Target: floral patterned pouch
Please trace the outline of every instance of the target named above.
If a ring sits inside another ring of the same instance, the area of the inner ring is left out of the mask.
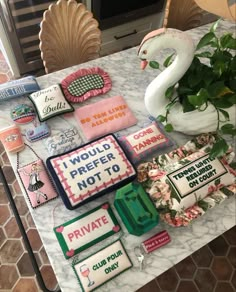
[[[200,203],[214,193],[233,185],[235,181],[235,172],[229,165],[233,158],[234,154],[230,148],[228,154],[221,159],[209,157],[209,152],[215,141],[215,136],[209,134],[205,134],[199,136],[185,144],[185,145],[167,154],[155,158],[153,162],[142,163],[138,167],[138,179],[142,184],[144,188],[153,201],[162,218],[174,218],[179,216],[188,210]]]

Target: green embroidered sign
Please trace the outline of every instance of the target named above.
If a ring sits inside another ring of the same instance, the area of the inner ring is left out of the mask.
[[[66,259],[71,257],[86,249],[110,236],[120,231],[120,226],[109,204],[107,202],[97,207],[84,214],[69,221],[54,228],[54,231],[61,247],[64,255]]]

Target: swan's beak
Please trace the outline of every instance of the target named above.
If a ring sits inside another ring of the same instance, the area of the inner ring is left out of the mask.
[[[143,71],[146,67],[148,63],[148,61],[146,60],[142,60],[141,63],[141,68]]]

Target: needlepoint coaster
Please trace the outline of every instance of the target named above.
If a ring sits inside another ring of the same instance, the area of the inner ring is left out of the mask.
[[[54,231],[62,250],[65,257],[67,259],[90,247],[95,244],[116,233],[120,231],[120,226],[109,204],[107,202],[73,219],[54,228]]]
[[[36,115],[36,114],[32,106],[25,104],[19,104],[12,109],[10,114],[13,121],[20,124],[30,123],[31,122],[35,119]]]
[[[83,292],[87,292],[92,291],[128,269],[132,267],[132,263],[129,258],[120,240],[118,240],[112,244],[83,260],[73,265],[74,271],[77,277]]]

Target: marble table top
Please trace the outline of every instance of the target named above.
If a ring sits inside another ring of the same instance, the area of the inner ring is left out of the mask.
[[[98,291],[123,291],[130,292],[135,291],[183,259],[235,225],[236,221],[236,205],[234,196],[213,209],[187,227],[174,228],[162,223],[141,237],[130,235],[120,220],[124,233],[121,239],[133,263],[133,267],[101,287]],[[122,95],[137,118],[138,124],[118,133],[122,135],[133,132],[143,127],[148,120],[148,114],[145,108],[143,99],[145,90],[147,86],[157,74],[155,70],[149,69],[140,71],[140,61],[137,56],[137,47],[130,49],[101,58],[54,73],[37,78],[40,87],[45,88],[51,85],[59,83],[66,76],[80,68],[87,68],[97,66],[108,72],[112,81],[112,89],[107,94],[89,99],[84,104],[94,103],[105,98],[117,95]],[[120,219],[113,205],[115,192],[112,192],[73,211],[67,210],[59,197],[36,209],[32,209],[27,200],[28,205],[57,278],[60,287],[63,292],[76,292],[81,291],[71,266],[71,260],[65,260],[52,228],[82,214],[108,200],[119,220]],[[147,256],[144,270],[140,271],[138,262],[134,252],[134,247],[140,244],[143,240],[164,229],[168,230],[172,240],[169,244],[159,249]],[[74,118],[71,116],[64,119],[56,117],[48,121],[52,133],[56,133],[59,129],[68,128],[68,123],[79,127]],[[29,99],[19,98],[0,104],[0,116],[8,118],[10,110],[15,105],[22,103],[29,103]],[[30,144],[40,157],[46,160],[48,154],[43,140]],[[196,43],[209,29],[210,24],[188,31]],[[81,259],[89,254],[93,253],[109,243],[115,241],[113,237],[91,248],[81,255]],[[222,20],[217,31],[221,33],[235,30],[235,24]],[[27,164],[35,158],[29,151],[22,151],[20,160]],[[190,138],[178,133],[173,133],[172,136],[177,144],[182,144]],[[8,155],[14,170],[16,173],[16,155]],[[161,55],[157,57],[161,64],[167,56]],[[22,131],[30,125],[22,126]],[[25,193],[21,184],[22,192]]]

